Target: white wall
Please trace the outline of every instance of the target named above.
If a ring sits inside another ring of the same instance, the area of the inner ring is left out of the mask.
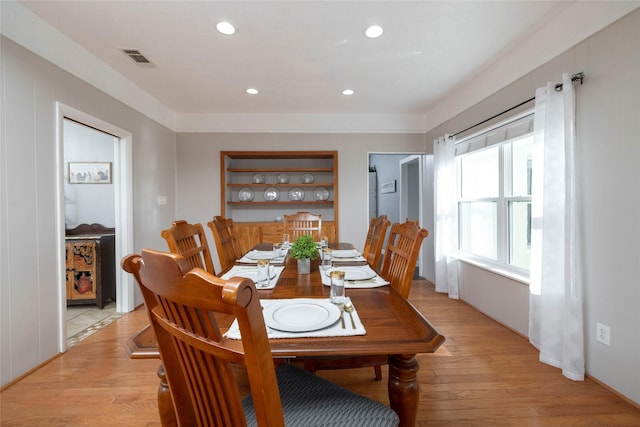
[[[58,215],[58,193],[62,198],[63,180],[62,152],[58,148],[56,137],[56,101],[131,132],[133,148],[134,224],[134,248],[137,252],[144,247],[164,247],[159,231],[175,217],[175,134],[171,131],[31,53],[2,36],[1,41],[1,65],[0,166],[0,360],[0,377],[2,386],[55,355],[62,349],[64,294],[59,284],[64,280],[63,248],[64,218]],[[156,206],[158,194],[167,195],[169,202],[166,206]]]
[[[454,133],[533,96],[535,89],[550,81],[559,81],[563,72],[574,73],[580,71],[587,73],[584,84],[576,87],[577,166],[580,185],[579,202],[584,216],[582,250],[584,258],[584,298],[586,365],[587,373],[640,404],[640,253],[640,191],[640,75],[640,9],[629,15],[519,80],[427,134],[428,142],[445,133]],[[528,292],[522,292],[523,284],[464,264],[461,275],[461,298],[521,333],[528,331]],[[611,327],[611,347],[595,341],[596,321]]]

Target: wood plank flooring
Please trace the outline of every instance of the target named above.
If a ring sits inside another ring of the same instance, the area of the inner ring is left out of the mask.
[[[420,356],[419,382],[422,389],[417,426],[640,426],[640,410],[589,379],[583,382],[574,382],[564,378],[558,370],[538,362],[538,354],[527,341],[463,303],[434,292],[433,285],[419,279],[414,283],[410,299],[448,339],[445,345],[436,354]],[[125,349],[126,341],[148,323],[143,308],[124,316],[71,348],[67,352],[6,389],[0,395],[0,426],[160,426],[156,398],[158,380],[156,376],[157,360],[131,360]],[[374,382],[372,368],[322,372],[317,373],[357,392],[388,404],[386,381]]]

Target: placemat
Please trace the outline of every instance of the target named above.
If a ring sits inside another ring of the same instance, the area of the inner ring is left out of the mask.
[[[340,319],[329,327],[313,331],[297,332],[286,332],[273,329],[267,326],[267,334],[269,339],[290,338],[317,337],[328,337],[349,336],[366,335],[366,331],[358,315],[356,306],[351,314],[356,327],[355,330],[352,326],[351,320],[348,313],[342,313],[344,320],[345,328],[343,329]],[[236,318],[225,335],[227,338],[237,340],[241,339],[238,323]],[[263,308],[266,308],[268,305],[283,300],[273,299],[266,299],[260,301]],[[291,301],[300,300],[307,300],[305,299],[291,299]],[[346,299],[350,302],[349,298]],[[323,300],[328,301],[328,299]]]

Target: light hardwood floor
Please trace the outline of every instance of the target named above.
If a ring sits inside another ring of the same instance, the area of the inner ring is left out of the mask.
[[[558,370],[538,362],[536,352],[527,341],[463,303],[434,292],[431,284],[419,280],[414,283],[410,299],[448,339],[445,345],[436,354],[419,356],[421,369],[419,373],[421,395],[417,426],[640,426],[640,410],[591,380],[576,382],[564,378]],[[160,426],[156,400],[157,381],[158,360],[130,360],[125,349],[126,341],[147,324],[146,314],[142,308],[114,322],[72,347],[67,352],[6,389],[0,395],[0,426]],[[338,371],[322,371],[317,373],[357,392],[388,404],[386,381],[374,382],[372,368]]]

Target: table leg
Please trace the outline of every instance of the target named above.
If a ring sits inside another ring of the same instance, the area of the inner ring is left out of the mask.
[[[417,379],[417,373],[419,369],[419,364],[414,355],[391,355],[389,358],[389,374],[388,391],[391,408],[395,410],[400,419],[400,427],[413,427],[415,424],[419,399],[419,385]]]

